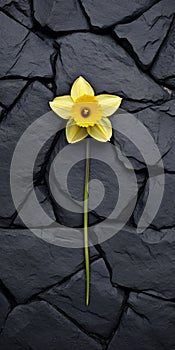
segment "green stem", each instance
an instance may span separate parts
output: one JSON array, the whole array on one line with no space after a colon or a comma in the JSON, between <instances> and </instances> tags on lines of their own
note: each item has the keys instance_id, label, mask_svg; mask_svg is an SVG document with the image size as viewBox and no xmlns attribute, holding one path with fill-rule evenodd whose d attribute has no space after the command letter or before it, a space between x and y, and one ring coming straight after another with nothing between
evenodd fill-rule
<instances>
[{"instance_id":1,"label":"green stem","mask_svg":"<svg viewBox=\"0 0 175 350\"><path fill-rule=\"evenodd\" d=\"M86 306L89 306L90 286L90 274L89 255L88 236L88 202L89 192L88 194L89 188L89 178L90 168L89 149L89 141L87 138L86 149L86 164L85 177L84 196L84 250L85 260L86 280Z\"/></svg>"}]
</instances>

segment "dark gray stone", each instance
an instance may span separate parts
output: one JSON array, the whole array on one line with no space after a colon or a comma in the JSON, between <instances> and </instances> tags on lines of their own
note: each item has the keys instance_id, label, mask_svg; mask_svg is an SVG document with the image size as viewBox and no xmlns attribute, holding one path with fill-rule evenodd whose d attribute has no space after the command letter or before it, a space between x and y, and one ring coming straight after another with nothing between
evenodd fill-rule
<instances>
[{"instance_id":1,"label":"dark gray stone","mask_svg":"<svg viewBox=\"0 0 175 350\"><path fill-rule=\"evenodd\" d=\"M141 122L146 126L153 137L158 147L163 159L164 166L167 171L175 171L174 161L175 153L175 128L174 130L175 122L175 104L173 99L159 106L153 106L138 113L136 115Z\"/></svg>"},{"instance_id":2,"label":"dark gray stone","mask_svg":"<svg viewBox=\"0 0 175 350\"><path fill-rule=\"evenodd\" d=\"M33 191L32 192L34 191L41 206L48 216L55 221L56 221L56 219L54 213L53 208L48 191L47 187L44 185L40 185L36 187L35 187ZM19 214L15 219L12 224L16 226L20 226L24 227L25 225L20 217L20 209L18 212ZM30 198L31 194L29 194L24 203L22 206L22 209L23 211L25 206L25 210L30 211ZM30 218L28 215L28 223L30 228L32 227L36 227L36 223L35 225L34 222L33 217ZM37 227L43 227L43 224L42 217L39 217L37 220Z\"/></svg>"},{"instance_id":3,"label":"dark gray stone","mask_svg":"<svg viewBox=\"0 0 175 350\"><path fill-rule=\"evenodd\" d=\"M1 204L0 211L0 217L10 217L15 212L15 208L13 202L11 194L10 183L10 167L13 153L18 142L23 133L29 125L49 110L48 101L52 100L53 96L52 92L39 82L35 82L30 84L21 97L17 103L9 113L2 121L0 125L0 164L1 162L0 173L1 182L0 191ZM36 169L41 169L42 163L45 155L45 151L43 156L39 157L37 164L38 168ZM26 191L25 195L27 195L31 189L26 187ZM49 146L44 150L47 152Z\"/></svg>"},{"instance_id":4,"label":"dark gray stone","mask_svg":"<svg viewBox=\"0 0 175 350\"><path fill-rule=\"evenodd\" d=\"M27 81L20 79L10 79L8 80L0 80L0 102L5 106L8 108L12 105L21 92L25 86L27 82Z\"/></svg>"},{"instance_id":5,"label":"dark gray stone","mask_svg":"<svg viewBox=\"0 0 175 350\"><path fill-rule=\"evenodd\" d=\"M174 331L175 313L175 304L172 302L168 302L145 295L141 293L131 293L128 300L120 325L108 348L110 350L153 350L157 349L164 350L175 349L175 335Z\"/></svg>"},{"instance_id":6,"label":"dark gray stone","mask_svg":"<svg viewBox=\"0 0 175 350\"><path fill-rule=\"evenodd\" d=\"M163 160L164 166L167 171L175 171L174 161L175 153L175 144L174 140L175 138L175 129L174 131L175 121L174 117L175 115L175 107L174 99L173 99L160 105L153 105L138 112L134 114L137 119L146 127L153 138L155 143L158 147ZM124 154L131 160L134 168L138 170L141 169L145 169L146 166L145 162L139 150L125 137L119 133L115 133L115 140L119 145L122 152ZM129 103L129 109L132 110L140 106L133 103L131 106ZM124 100L123 106L128 110L127 104ZM142 140L142 135L137 133L136 136ZM151 165L152 160L150 156L150 163L146 165L150 165ZM156 165L159 167L159 164ZM145 150L146 153L146 147Z\"/></svg>"},{"instance_id":7,"label":"dark gray stone","mask_svg":"<svg viewBox=\"0 0 175 350\"><path fill-rule=\"evenodd\" d=\"M0 18L1 39L0 50L0 204L0 350L99 350L175 350L174 326L175 274L175 230L174 201L175 154L174 143L175 138L174 81L174 25L171 21L174 10L173 0L87 0L42 0L0 0L1 13ZM147 127L160 150L166 171L166 183L163 201L151 227L140 234L136 233L136 225L145 206L148 192L148 168L138 148L119 132L114 131L111 141L119 147L118 152L109 151L108 159L116 166L116 171L110 172L106 166L91 160L91 178L101 180L97 187L91 181L89 196L90 202L105 190L105 196L98 206L89 215L89 241L97 242L101 232L95 224L103 221L102 232L106 241L98 246L98 252L94 247L90 248L91 282L90 305L85 308L85 265L83 248L75 249L53 245L53 231L63 244L67 243L67 227L77 226L82 228L68 230L74 239L83 242L83 212L78 216L64 208L64 203L55 200L48 177L50 166L59 152L67 145L64 131L58 132L60 127L65 128L66 122L50 111L46 120L43 115L50 110L48 103L56 95L69 94L72 82L81 74L92 84L96 93L112 93L123 97L122 108L131 113ZM66 198L68 203L83 199L85 165L83 161L74 165L68 175L68 194L58 176L77 154L74 150L77 145L69 145L71 151L58 166L58 172L54 171L58 198ZM9 173L13 152L23 132L42 115L37 127L31 131L27 145L20 153L16 179L20 185L21 204L18 209L20 216L26 208L30 231L15 210L10 190ZM116 175L121 175L122 168L121 182L124 186L126 203L120 216L110 221L104 220L118 200L119 187ZM28 171L30 164L29 157L24 157L26 147L31 155L53 129L55 133L41 149L36 160L32 179ZM33 192L32 182L34 182L35 193L40 205L51 218L62 224L58 229L58 223L49 224L37 210L29 211L33 207L30 202ZM138 190L137 206L135 208L133 181L125 182L124 176L132 173L124 154L131 162L137 176ZM111 239L107 239L112 226L115 233L123 219L123 212L134 203L132 214L125 227ZM105 163L103 144L95 142L95 151L99 147ZM142 133L137 133L137 127L134 134L146 146ZM155 181L160 170L160 163L155 166ZM113 123L122 112L121 108L111 119ZM152 205L156 203L158 191L153 198Z\"/></svg>"},{"instance_id":8,"label":"dark gray stone","mask_svg":"<svg viewBox=\"0 0 175 350\"><path fill-rule=\"evenodd\" d=\"M90 300L90 304L88 308L85 305L84 287L85 283L85 276L84 271L80 271L69 280L60 286L56 286L40 295L41 298L49 302L65 312L68 316L74 320L88 332L97 334L103 338L108 338L113 331L119 321L120 316L124 299L124 292L118 288L112 287L109 274L102 259L101 259L91 264L91 281Z\"/></svg>"},{"instance_id":9,"label":"dark gray stone","mask_svg":"<svg viewBox=\"0 0 175 350\"><path fill-rule=\"evenodd\" d=\"M124 99L123 99L121 104L121 108L126 111L130 113L134 113L144 109L150 106L152 106L152 103L151 102L143 103L145 102L132 101Z\"/></svg>"},{"instance_id":10,"label":"dark gray stone","mask_svg":"<svg viewBox=\"0 0 175 350\"><path fill-rule=\"evenodd\" d=\"M137 16L145 11L155 3L156 3L156 0L134 0L130 2L126 0L117 0L119 1L111 0L107 1L103 0L81 0L83 6L91 22L92 26L100 28L105 28L124 21L132 20L136 16Z\"/></svg>"},{"instance_id":11,"label":"dark gray stone","mask_svg":"<svg viewBox=\"0 0 175 350\"><path fill-rule=\"evenodd\" d=\"M46 243L46 242L38 238L28 230L12 230L1 229L0 234L0 278L11 293L14 296L18 303L22 303L32 296L41 292L50 286L50 287L62 281L66 278L84 267L84 258L83 249L65 248ZM94 247L93 247L91 251L91 256L99 256Z\"/></svg>"},{"instance_id":12,"label":"dark gray stone","mask_svg":"<svg viewBox=\"0 0 175 350\"><path fill-rule=\"evenodd\" d=\"M1 290L0 288L0 312L1 310L0 315L0 333L4 325L8 314L10 310L10 304L8 300L4 294Z\"/></svg>"},{"instance_id":13,"label":"dark gray stone","mask_svg":"<svg viewBox=\"0 0 175 350\"><path fill-rule=\"evenodd\" d=\"M139 70L131 57L127 54L125 50L116 43L113 39L108 36L104 36L88 33L78 33L59 39L60 49L60 55L58 58L56 67L57 71L56 77L57 89L57 95L68 94L72 83L78 76L83 75L94 87L97 94L105 92L117 94L122 97L141 102L156 101L168 98L169 95L149 77Z\"/></svg>"},{"instance_id":14,"label":"dark gray stone","mask_svg":"<svg viewBox=\"0 0 175 350\"><path fill-rule=\"evenodd\" d=\"M54 207L54 212L59 223L69 227L83 227L83 206L82 202L84 198L85 158L85 153L86 145L85 144L78 143L74 145L68 145L65 136L64 129L53 149L46 168L46 179L47 185L50 191ZM118 169L120 178L124 178L125 186L129 189L127 195L126 201L121 204L122 208L120 212L120 217L122 212L124 213L128 206L135 199L135 179L130 177L130 172L120 160L116 150L112 145L104 143L102 144L92 140L90 147L91 160L90 163L90 181L97 180L102 184L100 188L97 183L89 187L89 200L94 204L92 209L89 213L89 225L98 223L109 216L113 211L117 202L119 191L119 185L116 173ZM71 169L68 173L67 178L67 188L64 184L65 178L64 170L69 168L69 163ZM65 162L65 156L59 156L61 150L67 147L66 160ZM103 160L99 159L101 154L103 154ZM60 197L61 197L64 203L63 206ZM54 159L60 159L57 161ZM70 204L69 208L67 204Z\"/></svg>"},{"instance_id":15,"label":"dark gray stone","mask_svg":"<svg viewBox=\"0 0 175 350\"><path fill-rule=\"evenodd\" d=\"M104 253L105 258L110 266L112 275L112 282L118 286L139 291L145 291L151 294L154 294L168 299L175 298L175 253L175 229L169 229L161 231L146 230L146 233L138 235L134 229L127 228L118 233L111 239L100 245Z\"/></svg>"},{"instance_id":16,"label":"dark gray stone","mask_svg":"<svg viewBox=\"0 0 175 350\"><path fill-rule=\"evenodd\" d=\"M0 46L0 59L1 63L0 70L0 77L14 76L25 77L40 77L51 78L53 74L51 64L51 57L55 51L51 47L47 45L44 41L34 34L15 21L10 18L3 13L0 13L0 26L1 34L2 38Z\"/></svg>"},{"instance_id":17,"label":"dark gray stone","mask_svg":"<svg viewBox=\"0 0 175 350\"><path fill-rule=\"evenodd\" d=\"M68 31L88 30L89 26L86 17L85 17L78 0L70 0L67 2L63 0L46 0L42 2L34 0L34 14L35 18L42 26L47 27L57 32Z\"/></svg>"},{"instance_id":18,"label":"dark gray stone","mask_svg":"<svg viewBox=\"0 0 175 350\"><path fill-rule=\"evenodd\" d=\"M115 32L120 39L125 40L130 44L140 63L144 68L148 68L154 60L155 56L167 34L175 12L175 4L173 0L164 0L159 2L141 15L138 19L130 23L117 25L115 28Z\"/></svg>"},{"instance_id":19,"label":"dark gray stone","mask_svg":"<svg viewBox=\"0 0 175 350\"><path fill-rule=\"evenodd\" d=\"M70 346L74 349L85 350L89 350L89 348L93 350L98 350L102 349L102 346L82 331L61 314L54 308L44 301L35 302L25 305L17 306L10 314L6 323L6 325L0 340L0 346L2 350L22 350L26 349L41 350L59 350L67 350Z\"/></svg>"},{"instance_id":20,"label":"dark gray stone","mask_svg":"<svg viewBox=\"0 0 175 350\"><path fill-rule=\"evenodd\" d=\"M31 5L31 1L29 0L17 0L13 1L9 0L1 0L0 3L0 8L1 8L7 12L7 13L18 21L25 26L29 27L27 28L32 28L33 24L32 11Z\"/></svg>"},{"instance_id":21,"label":"dark gray stone","mask_svg":"<svg viewBox=\"0 0 175 350\"><path fill-rule=\"evenodd\" d=\"M175 203L175 198L171 195L174 191L175 185L175 174L167 174L169 173L165 174L165 184L163 198L160 207L156 216L151 224L155 229L159 230L167 227L174 227L175 225L175 213L174 209ZM137 224L143 210L146 204L149 191L149 178L148 180L145 187L141 197L139 199L134 215L135 223ZM154 185L159 184L159 178L155 176L153 179L154 183ZM147 213L146 219L148 223L149 221L149 215ZM154 197L153 200L154 202Z\"/></svg>"},{"instance_id":22,"label":"dark gray stone","mask_svg":"<svg viewBox=\"0 0 175 350\"><path fill-rule=\"evenodd\" d=\"M175 89L175 20L168 35L152 68L151 71L152 74L157 81L166 85L171 88Z\"/></svg>"}]
</instances>

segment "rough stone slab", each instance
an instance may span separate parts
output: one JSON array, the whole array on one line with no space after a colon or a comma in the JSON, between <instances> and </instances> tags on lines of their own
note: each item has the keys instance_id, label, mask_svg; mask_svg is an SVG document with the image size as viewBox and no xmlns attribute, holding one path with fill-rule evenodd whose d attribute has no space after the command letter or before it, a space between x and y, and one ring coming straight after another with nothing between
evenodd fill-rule
<instances>
[{"instance_id":1,"label":"rough stone slab","mask_svg":"<svg viewBox=\"0 0 175 350\"><path fill-rule=\"evenodd\" d=\"M163 41L166 36L173 18L175 11L175 4L173 0L164 0L159 2L141 15L138 19L130 23L124 24L120 24L115 27L115 32L120 39L125 40L130 44L140 63L144 68L148 68L154 60L155 56Z\"/></svg>"},{"instance_id":2,"label":"rough stone slab","mask_svg":"<svg viewBox=\"0 0 175 350\"><path fill-rule=\"evenodd\" d=\"M83 227L83 209L84 187L85 161L85 152L86 144L81 144L69 145L65 137L64 129L53 149L47 165L45 177L47 185L50 191L54 207L54 212L59 224L70 227ZM89 225L94 225L106 218L113 212L116 206L119 193L119 183L116 174L118 170L120 179L122 178L128 191L124 201L122 201L118 215L118 220L127 211L127 207L132 204L135 198L135 178L131 178L130 171L126 168L125 164L121 164L117 151L112 144L106 143L102 144L92 140L90 147L91 152L90 175L90 181L96 180L101 183L91 183L89 190L89 197L91 210L89 214ZM60 155L61 151L66 151L66 156ZM65 176L67 176L67 186L65 186ZM102 159L99 157L103 154Z\"/></svg>"},{"instance_id":3,"label":"rough stone slab","mask_svg":"<svg viewBox=\"0 0 175 350\"><path fill-rule=\"evenodd\" d=\"M145 102L132 101L123 99L121 104L121 108L129 113L132 113L139 112L139 111L144 109L150 106L152 106L152 103L151 102L143 103Z\"/></svg>"},{"instance_id":4,"label":"rough stone slab","mask_svg":"<svg viewBox=\"0 0 175 350\"><path fill-rule=\"evenodd\" d=\"M105 28L124 21L128 21L137 16L145 11L154 4L157 0L134 0L130 2L126 0L117 0L119 1L111 0L107 1L103 0L81 0L83 6L91 22L92 26L100 28Z\"/></svg>"},{"instance_id":5,"label":"rough stone slab","mask_svg":"<svg viewBox=\"0 0 175 350\"><path fill-rule=\"evenodd\" d=\"M174 21L170 31L161 49L156 61L155 62L151 70L151 73L157 81L164 84L169 87L174 89L175 87L175 21Z\"/></svg>"},{"instance_id":6,"label":"rough stone slab","mask_svg":"<svg viewBox=\"0 0 175 350\"><path fill-rule=\"evenodd\" d=\"M84 333L55 309L47 303L43 301L35 302L25 305L18 306L12 311L7 320L6 325L0 340L0 347L4 350L22 350L27 349L40 350L38 349L47 350L59 350L57 349L65 350L69 349L71 343L72 349L87 350L91 349L94 350L98 350L103 349L101 345Z\"/></svg>"},{"instance_id":7,"label":"rough stone slab","mask_svg":"<svg viewBox=\"0 0 175 350\"><path fill-rule=\"evenodd\" d=\"M8 108L9 108L19 95L24 87L26 86L27 81L20 79L9 79L7 80L0 80L0 102L5 106Z\"/></svg>"},{"instance_id":8,"label":"rough stone slab","mask_svg":"<svg viewBox=\"0 0 175 350\"><path fill-rule=\"evenodd\" d=\"M75 275L68 281L60 286L56 286L40 295L41 298L49 302L62 310L70 317L80 324L87 332L96 334L102 337L108 338L113 331L119 321L120 315L122 311L122 306L124 298L124 294L122 290L111 286L109 274L102 259L101 259L91 264L91 281L90 300L90 304L88 308L85 305L85 297L84 293L85 279L84 271L81 271Z\"/></svg>"},{"instance_id":9,"label":"rough stone slab","mask_svg":"<svg viewBox=\"0 0 175 350\"><path fill-rule=\"evenodd\" d=\"M86 18L82 10L78 0L71 0L67 1L61 0L55 1L57 0L46 0L42 2L34 0L34 14L35 18L42 26L47 27L51 29L56 32L69 31L88 30L89 26Z\"/></svg>"},{"instance_id":10,"label":"rough stone slab","mask_svg":"<svg viewBox=\"0 0 175 350\"><path fill-rule=\"evenodd\" d=\"M155 143L158 147L163 160L164 166L167 171L175 171L174 159L175 155L175 117L175 103L173 99L160 105L153 105L138 112L134 113L135 117L146 127L153 139ZM146 168L145 162L141 154L139 149L137 149L133 143L124 136L119 133L115 133L115 140L119 145L122 152L124 154L130 159L134 168L138 170ZM136 104L129 105L129 110L138 105ZM142 140L142 135L137 133L136 136ZM150 163L147 165L151 165L152 158L150 156ZM150 155L146 153L146 148L145 147L145 154ZM123 105L125 108L125 100ZM159 164L156 165L159 167ZM127 102L126 107L127 109Z\"/></svg>"},{"instance_id":11,"label":"rough stone slab","mask_svg":"<svg viewBox=\"0 0 175 350\"><path fill-rule=\"evenodd\" d=\"M52 203L51 205L50 195L46 186L44 185L40 185L36 187L35 187L33 191L32 192L34 191L39 202L41 206L48 216L55 221L56 221L56 219L54 213ZM25 227L25 225L20 216L20 210L18 211L19 215L16 218L13 223L14 224L12 225ZM22 211L24 209L24 205L27 211L29 211L30 210L29 205L30 207L30 202L29 202L31 194L30 193L22 207ZM36 225L34 225L34 219L32 216L31 219L28 215L28 223L30 228L32 227L36 227ZM37 218L37 227L43 227L43 224L42 217L38 217L40 218Z\"/></svg>"},{"instance_id":12,"label":"rough stone slab","mask_svg":"<svg viewBox=\"0 0 175 350\"><path fill-rule=\"evenodd\" d=\"M0 289L0 311L1 309L0 316L0 333L2 329L6 320L6 318L10 310L10 304L8 300L2 291Z\"/></svg>"},{"instance_id":13,"label":"rough stone slab","mask_svg":"<svg viewBox=\"0 0 175 350\"><path fill-rule=\"evenodd\" d=\"M0 165L1 163L0 172L1 183L0 190L1 205L0 210L0 217L9 217L15 212L15 208L12 199L10 185L10 167L13 153L18 142L23 133L29 125L49 110L48 101L52 100L53 96L52 92L39 82L35 82L30 84L23 94L20 99L17 103L9 113L2 121L0 125ZM38 169L41 168L45 153L45 151L43 157L39 157L37 165L38 165ZM26 188L26 196L29 192L30 188ZM49 145L47 145L45 149L47 153Z\"/></svg>"},{"instance_id":14,"label":"rough stone slab","mask_svg":"<svg viewBox=\"0 0 175 350\"><path fill-rule=\"evenodd\" d=\"M173 27L169 26L169 0L167 0L164 10L159 10L165 1L153 0L78 0L81 7L76 7L76 16L71 16L66 9L74 7L77 1L33 0L38 10L39 23L35 20L31 33L32 19L29 0L0 0L0 6L4 6L1 22L3 38L0 45L0 56L3 81L0 86L0 180L0 282L0 333L5 324L4 332L0 337L0 350L167 350L175 350L174 332L175 266L174 186L175 166L174 133L175 127L174 92L174 48ZM154 221L155 229L148 229L140 235L136 233L134 228L146 202L146 196L143 203L141 194L146 195L148 174L146 165L140 154L139 150L119 133L114 133L112 140L130 160L134 168L137 179L139 192L137 209L139 217L132 215L126 228L101 245L102 250L100 256L93 247L91 251L91 301L88 308L84 307L85 288L84 249L71 249L54 246L40 239L26 229L18 216L8 230L15 209L11 197L9 182L9 172L12 153L17 142L26 128L39 117L49 111L48 101L54 99L51 90L57 95L68 94L72 83L80 75L84 75L96 89L96 93L114 93L123 96L122 108L134 114L149 130L161 152L167 174L164 198L158 214ZM43 208L52 218L68 225L83 225L83 213L75 221L75 215L60 208L47 191L49 166L61 148L67 146L64 133L57 133L56 127L54 139L48 141L39 154L34 169L34 182L38 201ZM139 23L138 30L134 29L138 38L144 33L149 50L145 50L145 56L148 61L154 64L155 74L148 70L143 74L142 69L148 68L147 62L141 60L140 52L136 53L136 47L142 44L137 38L135 42L120 40L113 34L115 26L119 27L135 26ZM103 210L108 215L115 193L115 177L106 171L107 196L99 209L89 215L90 223L103 221ZM72 169L68 177L68 188L72 198L83 198L84 163L80 163ZM32 132L36 143L29 142L29 152L33 152L34 146L40 144L47 133L45 126L52 130L52 122L57 121L65 127L66 121L50 113L48 123L40 122L43 138L37 129ZM105 170L100 164L96 169L92 162L92 172L97 179L105 178ZM119 219L109 222L109 227L103 222L104 235L108 235L111 226L117 230ZM36 212L38 218L37 235L44 234L42 217ZM19 303L27 303L17 307L10 313L6 324L8 306L14 307L15 300ZM22 161L23 151L21 157L21 175L25 173L25 166L29 164L28 159ZM126 195L133 194L132 182L126 185ZM138 21L144 18L155 25L151 28ZM72 151L65 161L66 165L73 157L73 145L69 145ZM120 154L119 158L127 172L131 172ZM28 215L30 226L34 225L34 217ZM64 243L67 237L56 229ZM29 206L30 195L21 209ZM52 54L56 53L56 46L58 57L56 63ZM95 237L98 233L98 229L92 225ZM70 34L78 30L87 34ZM57 93L54 86L55 71L56 75ZM120 173L116 156L117 170L114 175ZM110 345L102 340L110 338ZM45 298L47 294L48 302L40 302ZM28 85L22 86L23 79ZM139 68L139 58L143 68ZM92 26L88 29L87 21ZM48 234L53 234L49 227ZM38 303L30 303L36 299ZM141 133L139 139L143 142ZM27 187L25 193L29 194ZM52 49L53 42L57 39Z\"/></svg>"},{"instance_id":15,"label":"rough stone slab","mask_svg":"<svg viewBox=\"0 0 175 350\"><path fill-rule=\"evenodd\" d=\"M137 235L134 230L126 229L117 234L111 239L102 244L101 247L110 266L112 274L112 282L119 286L140 291L145 291L166 298L174 298L175 296L175 241L175 230L173 229L164 230L160 232L158 231L148 230L142 235Z\"/></svg>"},{"instance_id":16,"label":"rough stone slab","mask_svg":"<svg viewBox=\"0 0 175 350\"><path fill-rule=\"evenodd\" d=\"M0 3L0 8L1 8L7 12L7 13L18 21L25 26L29 27L27 28L32 28L33 24L32 11L31 5L31 1L29 0L18 0L14 1L8 0L1 0Z\"/></svg>"},{"instance_id":17,"label":"rough stone slab","mask_svg":"<svg viewBox=\"0 0 175 350\"><path fill-rule=\"evenodd\" d=\"M175 174L167 174L169 173L165 174L165 184L163 198L160 207L156 216L151 224L154 228L159 230L167 227L174 227L175 225L175 213L174 209L175 205L175 199L173 195L171 194L174 192L175 184ZM139 199L134 215L135 223L137 224L140 216L141 216L142 211L146 204L149 191L149 180L148 180L144 189L144 191ZM154 185L159 184L159 179L156 175L153 179L154 183ZM148 213L145 220L149 222L149 217ZM154 202L154 197L153 200Z\"/></svg>"},{"instance_id":18,"label":"rough stone slab","mask_svg":"<svg viewBox=\"0 0 175 350\"><path fill-rule=\"evenodd\" d=\"M175 335L174 331L175 313L175 304L172 302L168 302L139 293L131 293L128 300L126 308L121 321L120 326L113 338L108 348L110 350L153 350L157 349L164 350L175 349Z\"/></svg>"},{"instance_id":19,"label":"rough stone slab","mask_svg":"<svg viewBox=\"0 0 175 350\"><path fill-rule=\"evenodd\" d=\"M84 258L83 249L64 248L50 244L38 238L29 230L12 230L0 229L0 278L18 302L23 302L35 294L42 292L45 289L55 284L84 267ZM99 256L94 247L93 247L91 251L91 256Z\"/></svg>"},{"instance_id":20,"label":"rough stone slab","mask_svg":"<svg viewBox=\"0 0 175 350\"><path fill-rule=\"evenodd\" d=\"M0 116L1 116L3 112L3 109L0 105Z\"/></svg>"},{"instance_id":21,"label":"rough stone slab","mask_svg":"<svg viewBox=\"0 0 175 350\"><path fill-rule=\"evenodd\" d=\"M173 99L159 106L153 106L138 113L136 115L141 122L146 126L153 137L158 147L163 159L164 166L167 171L175 171L174 161L175 151L175 118L174 120L175 114L175 100Z\"/></svg>"},{"instance_id":22,"label":"rough stone slab","mask_svg":"<svg viewBox=\"0 0 175 350\"><path fill-rule=\"evenodd\" d=\"M57 91L57 95L68 94L72 83L78 76L83 75L94 87L97 93L102 93L104 92L117 94L122 97L141 102L154 101L154 102L168 98L170 96L149 77L138 69L133 59L127 54L125 50L116 43L115 40L108 36L104 36L88 33L76 33L63 38L59 39L60 49L60 56L58 56L56 67L57 72L56 77Z\"/></svg>"},{"instance_id":23,"label":"rough stone slab","mask_svg":"<svg viewBox=\"0 0 175 350\"><path fill-rule=\"evenodd\" d=\"M0 59L1 63L0 70L0 77L14 76L25 77L40 77L51 78L53 74L51 64L51 57L55 51L51 47L47 45L44 41L34 34L30 32L24 27L4 14L5 13L0 13L0 27L1 35L2 39L0 45Z\"/></svg>"}]
</instances>

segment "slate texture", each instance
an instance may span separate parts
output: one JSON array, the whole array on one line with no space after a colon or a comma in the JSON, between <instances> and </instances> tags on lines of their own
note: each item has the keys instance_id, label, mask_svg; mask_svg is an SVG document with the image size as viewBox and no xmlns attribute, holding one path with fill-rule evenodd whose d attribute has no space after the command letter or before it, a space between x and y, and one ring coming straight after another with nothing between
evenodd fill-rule
<instances>
[{"instance_id":1,"label":"slate texture","mask_svg":"<svg viewBox=\"0 0 175 350\"><path fill-rule=\"evenodd\" d=\"M94 83L94 87L97 93L101 93L106 92L118 94L123 97L132 100L137 100L141 102L154 102L166 99L167 97L167 93L147 75L140 70L138 68L135 62L123 48L117 44L115 40L109 36L101 36L96 34L86 33L75 33L59 39L58 42L60 48L60 52L56 64L56 74L57 94L65 94L73 80L83 72L85 77L91 81L95 78ZM60 80L64 83L59 84Z\"/></svg>"},{"instance_id":2,"label":"slate texture","mask_svg":"<svg viewBox=\"0 0 175 350\"><path fill-rule=\"evenodd\" d=\"M107 2L104 0L81 0L83 6L87 15L89 16L90 22L93 27L101 28L105 28L124 21L129 21L133 18L144 12L156 2L156 0L140 0L142 1L136 0L132 1L132 3L125 0L118 0L120 1L111 0Z\"/></svg>"},{"instance_id":3,"label":"slate texture","mask_svg":"<svg viewBox=\"0 0 175 350\"><path fill-rule=\"evenodd\" d=\"M55 32L62 32L82 30L88 30L89 28L88 22L86 17L78 0L70 0L68 2L61 0L50 0L52 1L47 0L43 2L41 2L34 0L34 15L35 19L39 22L42 27L47 27Z\"/></svg>"},{"instance_id":4,"label":"slate texture","mask_svg":"<svg viewBox=\"0 0 175 350\"><path fill-rule=\"evenodd\" d=\"M163 47L161 48L160 53L155 62L151 70L152 74L156 80L174 89L175 85L175 77L174 79L175 71L174 47L175 39L175 21L173 21L173 23L165 42Z\"/></svg>"},{"instance_id":5,"label":"slate texture","mask_svg":"<svg viewBox=\"0 0 175 350\"><path fill-rule=\"evenodd\" d=\"M10 166L16 145L20 138L23 133L30 124L40 116L49 110L47 100L51 100L53 95L51 91L41 83L37 81L30 84L25 90L17 102L2 121L0 125L0 129L1 139L0 144L1 152L0 150L1 166L0 170L1 174L1 181L4 183L0 190L1 194L1 209L0 216L1 218L8 217L12 217L15 212L15 208L13 203L10 186ZM29 194L30 188L26 188L26 192L23 201L27 196Z\"/></svg>"},{"instance_id":6,"label":"slate texture","mask_svg":"<svg viewBox=\"0 0 175 350\"><path fill-rule=\"evenodd\" d=\"M0 3L0 8L5 11L8 15L25 26L31 28L33 27L33 23L32 8L32 2L27 0L18 0L14 1L8 0L1 0Z\"/></svg>"},{"instance_id":7,"label":"slate texture","mask_svg":"<svg viewBox=\"0 0 175 350\"><path fill-rule=\"evenodd\" d=\"M169 29L172 22L175 11L175 4L172 0L168 1L162 0L153 6L145 12L138 18L130 23L126 24L120 24L115 27L115 32L117 36L121 39L125 39L129 45L131 45L133 52L137 55L137 59L144 68L148 68L152 63L156 54L165 38L168 34ZM142 30L139 29L142 28Z\"/></svg>"},{"instance_id":8,"label":"slate texture","mask_svg":"<svg viewBox=\"0 0 175 350\"><path fill-rule=\"evenodd\" d=\"M131 294L127 302L127 307L123 316L123 320L121 321L121 325L118 332L117 332L109 346L109 350L122 349L130 350L135 349L146 350L148 349L153 350L158 348L162 350L165 349L174 349L175 344L173 334L173 325L175 321L174 316L174 303L172 303L156 299L145 295L141 293L131 293Z\"/></svg>"},{"instance_id":9,"label":"slate texture","mask_svg":"<svg viewBox=\"0 0 175 350\"><path fill-rule=\"evenodd\" d=\"M0 20L1 34L3 38L1 42L0 51L0 58L1 62L0 73L0 77L14 76L27 77L29 78L34 77L40 77L51 78L53 74L51 64L51 57L53 54L53 49L47 45L44 41L34 34L3 13L0 13Z\"/></svg>"},{"instance_id":10,"label":"slate texture","mask_svg":"<svg viewBox=\"0 0 175 350\"><path fill-rule=\"evenodd\" d=\"M16 1L0 0L0 29L1 33L0 50L0 350L175 350L175 344L175 201L174 197L175 187L175 26L174 18L175 6L174 0L70 0ZM138 147L119 130L115 130L103 164L96 159L91 159L90 190L94 188L93 181L98 180L98 193L94 192L93 197L102 196L101 203L88 214L92 232L89 241L99 243L90 247L91 291L89 308L85 306L85 269L83 248L64 247L68 242L65 227L79 235L83 226L83 214L67 210L62 203L56 201L49 179L51 169L57 186L57 192L62 200L67 198L67 193L58 175L63 173L64 166L77 156L71 151L56 168L51 166L67 145L64 129L65 123L53 113L48 114L50 122L56 122L55 132L42 147L34 163L32 180L28 186L28 176L25 171L30 164L28 157L21 165L24 150L18 155L19 169L17 181L23 180L25 185L21 192L21 201L16 209L11 191L10 172L14 151L24 132L42 116L39 126L29 133L28 151L32 154L34 149L43 143L45 126L50 130L44 116L50 111L48 102L58 95L69 94L72 81L82 74L93 86L97 94L106 93L117 94L123 98L121 115L117 113L111 118L112 123L123 115L123 122L126 116L135 118L135 126L144 125L158 148L164 165L165 185L161 203L154 218L150 223L151 210L147 211L142 232L137 229L150 194L150 183L152 183L152 210L156 206L159 190L155 193L154 188L161 189L160 184L161 163L152 164L152 158L146 161ZM69 202L83 199L85 162L81 160L73 167L68 175ZM125 187L126 201L118 217L106 222L105 217L111 215L120 196L120 183L116 175L122 174L128 180ZM50 219L47 224L37 212L28 216L27 226L21 217L23 212L30 210L33 196L35 195L43 211ZM63 247L52 243L52 229L61 236ZM117 233L118 227L132 203L133 207L125 225ZM137 134L137 142L144 143L143 132L133 131L133 135ZM117 165L116 173L104 162L110 158L112 166ZM112 237L108 237L111 227L115 230ZM101 232L106 238L103 242L99 239ZM134 180L138 185L136 197ZM148 168L154 171L149 178ZM132 131L132 125L128 125L128 132ZM145 146L145 155L149 155ZM130 180L132 173L136 176ZM104 223L100 230L98 225ZM114 145L119 147L114 151Z\"/></svg>"}]
</instances>

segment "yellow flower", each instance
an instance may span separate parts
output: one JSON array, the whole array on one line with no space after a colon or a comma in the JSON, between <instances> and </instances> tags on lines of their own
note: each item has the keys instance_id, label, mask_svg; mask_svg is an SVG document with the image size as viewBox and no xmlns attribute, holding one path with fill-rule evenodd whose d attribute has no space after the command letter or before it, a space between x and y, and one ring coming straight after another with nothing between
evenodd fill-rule
<instances>
[{"instance_id":1,"label":"yellow flower","mask_svg":"<svg viewBox=\"0 0 175 350\"><path fill-rule=\"evenodd\" d=\"M94 91L90 84L81 76L73 83L71 90L71 95L60 96L55 98L50 104L51 109L59 116L64 119L68 120L66 127L66 136L69 143L75 143L84 139L89 135L95 139L99 141L104 142L109 141L112 135L112 126L110 121L107 117L111 116L118 109L120 105L122 100L119 96L106 94L103 94L95 96Z\"/></svg>"}]
</instances>

